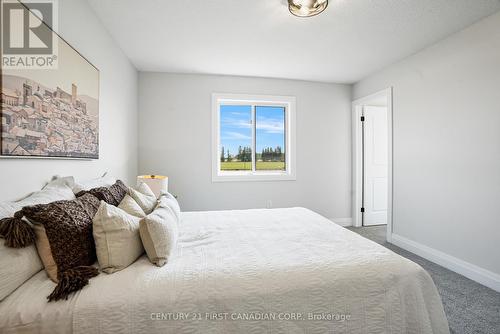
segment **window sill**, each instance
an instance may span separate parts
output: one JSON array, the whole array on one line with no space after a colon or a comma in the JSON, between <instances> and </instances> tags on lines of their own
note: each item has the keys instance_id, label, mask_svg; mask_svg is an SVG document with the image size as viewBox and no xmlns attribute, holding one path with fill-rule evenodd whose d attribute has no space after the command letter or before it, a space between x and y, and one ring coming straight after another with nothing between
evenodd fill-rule
<instances>
[{"instance_id":1,"label":"window sill","mask_svg":"<svg viewBox=\"0 0 500 334\"><path fill-rule=\"evenodd\" d=\"M272 173L247 173L230 172L226 173L219 173L212 176L212 182L254 182L277 181L292 181L296 180L296 175L289 173L278 173L280 172Z\"/></svg>"}]
</instances>

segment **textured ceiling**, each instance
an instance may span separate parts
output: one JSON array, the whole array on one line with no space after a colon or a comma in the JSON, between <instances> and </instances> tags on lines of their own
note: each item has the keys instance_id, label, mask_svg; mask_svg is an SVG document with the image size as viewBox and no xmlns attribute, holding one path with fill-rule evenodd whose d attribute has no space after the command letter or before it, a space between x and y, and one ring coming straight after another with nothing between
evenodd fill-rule
<instances>
[{"instance_id":1,"label":"textured ceiling","mask_svg":"<svg viewBox=\"0 0 500 334\"><path fill-rule=\"evenodd\" d=\"M297 18L288 13L285 0L88 0L106 27L135 66L142 71L157 71L187 73L202 73L282 78L345 83L356 82L369 74L416 52L468 26L486 16L500 10L500 0L330 0L330 4L324 14L311 18Z\"/></svg>"}]
</instances>

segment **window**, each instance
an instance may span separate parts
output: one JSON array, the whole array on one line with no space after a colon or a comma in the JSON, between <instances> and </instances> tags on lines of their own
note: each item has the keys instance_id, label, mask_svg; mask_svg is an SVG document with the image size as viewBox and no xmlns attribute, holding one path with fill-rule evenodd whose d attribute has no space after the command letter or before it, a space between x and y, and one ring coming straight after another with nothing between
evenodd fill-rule
<instances>
[{"instance_id":1,"label":"window","mask_svg":"<svg viewBox=\"0 0 500 334\"><path fill-rule=\"evenodd\" d=\"M222 94L213 94L213 139L213 158L212 177L213 181L255 181L278 180L295 180L295 142L294 138L295 106L295 98L291 97L259 96Z\"/></svg>"}]
</instances>

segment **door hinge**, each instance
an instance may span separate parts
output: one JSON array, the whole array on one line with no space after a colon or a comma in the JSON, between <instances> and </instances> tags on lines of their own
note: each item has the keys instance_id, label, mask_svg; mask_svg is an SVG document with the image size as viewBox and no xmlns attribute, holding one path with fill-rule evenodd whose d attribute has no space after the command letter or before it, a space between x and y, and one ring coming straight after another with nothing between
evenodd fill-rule
<instances>
[{"instance_id":1,"label":"door hinge","mask_svg":"<svg viewBox=\"0 0 500 334\"><path fill-rule=\"evenodd\" d=\"M365 208L363 206L361 209L361 213L364 213L365 212Z\"/></svg>"},{"instance_id":2,"label":"door hinge","mask_svg":"<svg viewBox=\"0 0 500 334\"><path fill-rule=\"evenodd\" d=\"M361 116L361 122L364 122L365 120L365 116Z\"/></svg>"}]
</instances>

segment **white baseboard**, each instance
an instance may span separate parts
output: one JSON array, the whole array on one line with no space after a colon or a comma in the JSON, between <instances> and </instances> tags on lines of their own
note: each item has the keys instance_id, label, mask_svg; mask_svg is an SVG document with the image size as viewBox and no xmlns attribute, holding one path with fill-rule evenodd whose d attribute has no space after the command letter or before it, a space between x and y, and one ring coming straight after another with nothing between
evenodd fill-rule
<instances>
[{"instance_id":1,"label":"white baseboard","mask_svg":"<svg viewBox=\"0 0 500 334\"><path fill-rule=\"evenodd\" d=\"M338 225L345 227L349 227L352 226L352 218L348 217L350 218L330 218L330 220Z\"/></svg>"},{"instance_id":2,"label":"white baseboard","mask_svg":"<svg viewBox=\"0 0 500 334\"><path fill-rule=\"evenodd\" d=\"M391 243L397 246L413 253L453 271L499 292L500 292L500 275L462 260L454 257L432 248L421 244L393 233Z\"/></svg>"}]
</instances>

